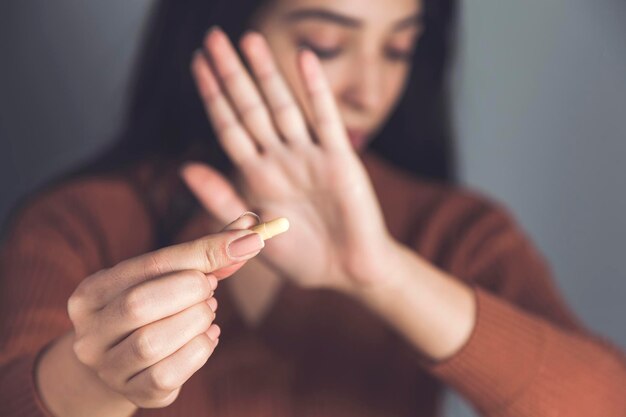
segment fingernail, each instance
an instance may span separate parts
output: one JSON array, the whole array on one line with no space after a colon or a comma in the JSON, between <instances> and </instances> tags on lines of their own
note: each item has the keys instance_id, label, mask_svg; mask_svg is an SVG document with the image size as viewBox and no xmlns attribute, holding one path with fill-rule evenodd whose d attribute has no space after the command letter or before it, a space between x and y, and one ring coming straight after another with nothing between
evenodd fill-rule
<instances>
[{"instance_id":1,"label":"fingernail","mask_svg":"<svg viewBox=\"0 0 626 417\"><path fill-rule=\"evenodd\" d=\"M234 227L235 224L244 217L246 216L250 216L254 217L257 221L257 224L262 223L261 219L260 218L256 213L249 211L245 211L237 218L225 226L222 230L223 231L232 229L236 229L238 227ZM238 228L242 228L244 227L240 227Z\"/></svg>"},{"instance_id":2,"label":"fingernail","mask_svg":"<svg viewBox=\"0 0 626 417\"><path fill-rule=\"evenodd\" d=\"M255 213L251 211L245 211L236 219L231 223L233 223L238 220L244 217L245 216L253 216L256 220L257 218L258 223L260 223L262 222L260 216Z\"/></svg>"},{"instance_id":3,"label":"fingernail","mask_svg":"<svg viewBox=\"0 0 626 417\"><path fill-rule=\"evenodd\" d=\"M228 245L227 250L230 257L235 259L245 257L249 255L253 254L257 252L264 247L265 244L259 233L251 233L233 241Z\"/></svg>"},{"instance_id":4,"label":"fingernail","mask_svg":"<svg viewBox=\"0 0 626 417\"><path fill-rule=\"evenodd\" d=\"M213 312L215 313L218 307L218 303L216 299L214 298L210 298L207 302L207 303Z\"/></svg>"},{"instance_id":5,"label":"fingernail","mask_svg":"<svg viewBox=\"0 0 626 417\"><path fill-rule=\"evenodd\" d=\"M246 37L255 33L255 31L251 29L247 29L241 34L240 39L242 39Z\"/></svg>"},{"instance_id":6,"label":"fingernail","mask_svg":"<svg viewBox=\"0 0 626 417\"><path fill-rule=\"evenodd\" d=\"M184 178L184 174L187 166L187 163L184 163L178 167L178 172L179 176L183 176ZM195 56L195 51L194 54Z\"/></svg>"},{"instance_id":7,"label":"fingernail","mask_svg":"<svg viewBox=\"0 0 626 417\"><path fill-rule=\"evenodd\" d=\"M219 336L221 332L221 329L216 324L212 324L206 332L207 336L212 340L215 341Z\"/></svg>"},{"instance_id":8,"label":"fingernail","mask_svg":"<svg viewBox=\"0 0 626 417\"><path fill-rule=\"evenodd\" d=\"M199 163L193 160L189 160L191 161L186 161L179 166L178 171L179 175L183 177L184 178L188 169L188 168L192 167L196 164L198 164ZM196 49L196 53L202 54L202 52L198 49L197 51Z\"/></svg>"},{"instance_id":9,"label":"fingernail","mask_svg":"<svg viewBox=\"0 0 626 417\"><path fill-rule=\"evenodd\" d=\"M206 33L207 35L210 34L214 33L215 31L219 30L219 26L217 25L214 25L210 26Z\"/></svg>"}]
</instances>

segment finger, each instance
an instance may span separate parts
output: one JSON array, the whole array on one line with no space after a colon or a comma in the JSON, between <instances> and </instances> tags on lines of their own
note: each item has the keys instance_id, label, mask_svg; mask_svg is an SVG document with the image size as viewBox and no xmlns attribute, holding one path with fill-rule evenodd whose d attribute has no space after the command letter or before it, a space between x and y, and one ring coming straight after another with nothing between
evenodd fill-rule
<instances>
[{"instance_id":1,"label":"finger","mask_svg":"<svg viewBox=\"0 0 626 417\"><path fill-rule=\"evenodd\" d=\"M241 45L246 58L250 65L271 111L274 120L282 136L287 142L304 144L312 142L307 129L305 120L288 87L278 69L270 49L262 35L255 32L250 32L242 38Z\"/></svg>"},{"instance_id":2,"label":"finger","mask_svg":"<svg viewBox=\"0 0 626 417\"><path fill-rule=\"evenodd\" d=\"M306 88L311 104L314 118L313 127L319 139L321 146L327 149L336 150L346 150L350 149L349 140L338 110L335 101L334 96L327 82L317 58L313 52L305 49L301 53L299 57L300 66Z\"/></svg>"},{"instance_id":3,"label":"finger","mask_svg":"<svg viewBox=\"0 0 626 417\"><path fill-rule=\"evenodd\" d=\"M199 163L187 163L181 170L181 175L191 190L210 214L219 221L226 222L242 212L249 215L239 217L221 230L247 229L261 222L260 218L253 213L246 210L243 200L237 194L236 190L226 178L216 170L207 165ZM241 262L212 272L218 280L231 276L246 263Z\"/></svg>"},{"instance_id":4,"label":"finger","mask_svg":"<svg viewBox=\"0 0 626 417\"><path fill-rule=\"evenodd\" d=\"M95 315L95 322L90 325L98 327L98 332L94 334L94 346L100 346L107 349L114 345L137 329L183 311L198 303L203 302L213 296L218 281L214 276L210 276L210 280L201 272L192 270L179 272L144 282L129 288L116 296Z\"/></svg>"},{"instance_id":5,"label":"finger","mask_svg":"<svg viewBox=\"0 0 626 417\"><path fill-rule=\"evenodd\" d=\"M229 102L223 93L212 68L202 52L197 52L194 56L192 63L192 72L206 111L220 144L228 156L235 165L242 165L258 156L257 146L240 123Z\"/></svg>"},{"instance_id":6,"label":"finger","mask_svg":"<svg viewBox=\"0 0 626 417\"><path fill-rule=\"evenodd\" d=\"M126 265L118 264L119 268L119 276L124 280L136 281L138 276L142 280L175 271L194 269L206 273L210 273L256 256L265 245L260 235L248 230L229 230L204 237L196 240L165 248L125 261Z\"/></svg>"},{"instance_id":7,"label":"finger","mask_svg":"<svg viewBox=\"0 0 626 417\"><path fill-rule=\"evenodd\" d=\"M246 211L247 207L229 180L215 169L205 164L191 162L185 164L181 170L181 175L187 185L206 210L214 217L221 222L226 223L236 217L241 213Z\"/></svg>"},{"instance_id":8,"label":"finger","mask_svg":"<svg viewBox=\"0 0 626 417\"><path fill-rule=\"evenodd\" d=\"M230 223L221 230L249 229L251 227L257 224L261 223L260 217L254 213L249 211L246 211L240 215L237 219ZM242 267L248 261L245 261L228 267L226 267L214 272L213 273L218 280L228 277L232 275Z\"/></svg>"},{"instance_id":9,"label":"finger","mask_svg":"<svg viewBox=\"0 0 626 417\"><path fill-rule=\"evenodd\" d=\"M142 282L174 272L194 270L208 274L249 259L257 255L265 244L260 234L247 230L228 230L191 241L161 249L123 261L111 268L100 271L93 275L79 286L78 293L72 296L72 310L87 312L96 310L108 300L113 299L112 294L118 294L127 289Z\"/></svg>"},{"instance_id":10,"label":"finger","mask_svg":"<svg viewBox=\"0 0 626 417\"><path fill-rule=\"evenodd\" d=\"M215 314L208 302L202 301L179 313L144 326L136 330L105 353L101 369L100 376L114 387L121 387L134 375L174 353L197 336L208 331L213 322Z\"/></svg>"},{"instance_id":11,"label":"finger","mask_svg":"<svg viewBox=\"0 0 626 417\"><path fill-rule=\"evenodd\" d=\"M224 227L222 230L248 229L258 224L262 223L260 217L256 213L249 211L245 211L247 212L242 213L239 217Z\"/></svg>"},{"instance_id":12,"label":"finger","mask_svg":"<svg viewBox=\"0 0 626 417\"><path fill-rule=\"evenodd\" d=\"M155 398L165 398L172 392L185 383L193 374L203 366L214 351L217 342L211 340L206 334L201 334L193 339L173 354L139 373L128 381L127 386L128 392L132 392L134 396L148 401Z\"/></svg>"},{"instance_id":13,"label":"finger","mask_svg":"<svg viewBox=\"0 0 626 417\"><path fill-rule=\"evenodd\" d=\"M205 47L211 57L211 61L237 113L250 134L254 137L263 149L269 149L279 144L280 140L274 127L268 110L255 84L240 59L235 49L225 34L220 29L215 28L207 36L205 40Z\"/></svg>"}]
</instances>

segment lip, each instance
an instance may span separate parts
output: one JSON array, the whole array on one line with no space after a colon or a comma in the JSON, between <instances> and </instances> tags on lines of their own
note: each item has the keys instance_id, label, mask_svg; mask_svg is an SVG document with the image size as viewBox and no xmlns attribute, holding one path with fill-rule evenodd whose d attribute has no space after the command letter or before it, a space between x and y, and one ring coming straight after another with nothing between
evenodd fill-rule
<instances>
[{"instance_id":1,"label":"lip","mask_svg":"<svg viewBox=\"0 0 626 417\"><path fill-rule=\"evenodd\" d=\"M366 132L361 130L347 128L347 132L348 136L353 148L359 150L363 148L367 142L367 136Z\"/></svg>"}]
</instances>

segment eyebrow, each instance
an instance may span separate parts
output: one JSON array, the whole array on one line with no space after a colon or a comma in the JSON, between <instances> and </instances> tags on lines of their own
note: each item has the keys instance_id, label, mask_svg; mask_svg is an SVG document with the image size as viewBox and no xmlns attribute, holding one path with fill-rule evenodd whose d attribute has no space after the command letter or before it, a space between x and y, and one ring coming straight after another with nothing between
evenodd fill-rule
<instances>
[{"instance_id":1,"label":"eyebrow","mask_svg":"<svg viewBox=\"0 0 626 417\"><path fill-rule=\"evenodd\" d=\"M285 19L290 22L294 22L309 19L315 19L328 21L350 28L359 28L363 26L363 22L355 18L322 8L307 8L292 11L286 14ZM421 24L423 17L422 13L418 12L407 17L401 19L393 24L392 29L394 32L411 26L415 26Z\"/></svg>"}]
</instances>

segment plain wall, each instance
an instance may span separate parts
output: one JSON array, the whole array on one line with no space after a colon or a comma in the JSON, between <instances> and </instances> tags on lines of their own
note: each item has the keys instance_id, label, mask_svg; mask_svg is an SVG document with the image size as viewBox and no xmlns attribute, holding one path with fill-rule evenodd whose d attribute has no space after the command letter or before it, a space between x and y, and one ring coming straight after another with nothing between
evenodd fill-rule
<instances>
[{"instance_id":1,"label":"plain wall","mask_svg":"<svg viewBox=\"0 0 626 417\"><path fill-rule=\"evenodd\" d=\"M567 0L503 2L488 0L480 2L464 2L461 6L458 53L454 71L455 121L459 144L462 179L465 184L484 191L508 205L548 259L555 271L555 278L571 307L592 328L626 348L626 330L622 321L626 315L626 264L622 262L626 249L626 194L624 190L626 167L626 3L622 0ZM22 0L3 0L0 6L0 218L4 217L18 197L87 155L98 152L117 130L127 87L127 75L151 0L112 0L105 2ZM465 416L473 414L460 398L453 396L448 402L448 415Z\"/></svg>"},{"instance_id":2,"label":"plain wall","mask_svg":"<svg viewBox=\"0 0 626 417\"><path fill-rule=\"evenodd\" d=\"M97 1L63 0L54 1L38 0L0 0L0 219L4 218L17 197L87 156L97 153L116 134L126 93L128 75L151 0L119 0Z\"/></svg>"},{"instance_id":3,"label":"plain wall","mask_svg":"<svg viewBox=\"0 0 626 417\"><path fill-rule=\"evenodd\" d=\"M626 2L619 0L603 0L592 2L577 0L503 2L491 1L464 3L455 78L457 126L464 181L487 191L509 205L553 265L557 280L571 305L592 327L626 345L626 334L624 298L626 294L626 264L622 262L626 249L626 74Z\"/></svg>"},{"instance_id":4,"label":"plain wall","mask_svg":"<svg viewBox=\"0 0 626 417\"><path fill-rule=\"evenodd\" d=\"M557 282L571 308L593 329L626 347L626 265L623 261L626 247L626 3L622 0L536 0L508 2L485 0L462 3L461 8L457 60L454 73L455 117L460 149L462 178L466 184L485 191L507 204L550 262ZM471 415L469 408L455 395L448 402L449 415Z\"/></svg>"}]
</instances>

